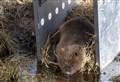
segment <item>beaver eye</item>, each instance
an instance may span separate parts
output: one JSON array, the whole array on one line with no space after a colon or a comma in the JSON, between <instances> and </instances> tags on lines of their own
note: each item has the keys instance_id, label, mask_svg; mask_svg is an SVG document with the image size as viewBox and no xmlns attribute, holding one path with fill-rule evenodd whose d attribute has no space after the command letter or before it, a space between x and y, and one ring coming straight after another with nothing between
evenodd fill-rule
<instances>
[{"instance_id":1,"label":"beaver eye","mask_svg":"<svg viewBox=\"0 0 120 82\"><path fill-rule=\"evenodd\" d=\"M78 56L78 52L76 50L74 53L75 56Z\"/></svg>"}]
</instances>

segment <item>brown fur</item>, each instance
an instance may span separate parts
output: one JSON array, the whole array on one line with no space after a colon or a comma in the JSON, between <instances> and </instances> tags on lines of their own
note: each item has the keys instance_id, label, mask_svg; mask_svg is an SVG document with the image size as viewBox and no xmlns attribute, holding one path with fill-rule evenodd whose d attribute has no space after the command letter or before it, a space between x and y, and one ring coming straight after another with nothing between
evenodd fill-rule
<instances>
[{"instance_id":1,"label":"brown fur","mask_svg":"<svg viewBox=\"0 0 120 82\"><path fill-rule=\"evenodd\" d=\"M56 55L59 66L63 72L63 73L68 74L72 74L81 69L84 61L85 60L84 56L85 58L85 52L84 48L89 39L89 37L87 33L88 32L93 34L94 31L93 26L86 18L82 17L75 17L77 18L72 18L72 19L66 22L62 25L60 26L59 31L60 39L56 47Z\"/></svg>"}]
</instances>

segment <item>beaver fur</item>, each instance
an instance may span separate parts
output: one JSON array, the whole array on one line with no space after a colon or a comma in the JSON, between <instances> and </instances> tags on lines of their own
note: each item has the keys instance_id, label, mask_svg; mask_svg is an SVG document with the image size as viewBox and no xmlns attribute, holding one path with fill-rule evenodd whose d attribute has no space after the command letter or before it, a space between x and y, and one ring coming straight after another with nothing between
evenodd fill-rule
<instances>
[{"instance_id":1,"label":"beaver fur","mask_svg":"<svg viewBox=\"0 0 120 82\"><path fill-rule=\"evenodd\" d=\"M77 17L76 17L69 20L62 24L59 29L59 35L58 33L59 40L57 44L55 49L56 53L57 61L59 66L63 72L63 73L72 75L73 74L82 68L85 61L86 60L85 49L86 44L89 40L90 36L89 37L88 33L93 34L94 34L94 31L93 24L91 23L85 18L81 16Z\"/></svg>"}]
</instances>

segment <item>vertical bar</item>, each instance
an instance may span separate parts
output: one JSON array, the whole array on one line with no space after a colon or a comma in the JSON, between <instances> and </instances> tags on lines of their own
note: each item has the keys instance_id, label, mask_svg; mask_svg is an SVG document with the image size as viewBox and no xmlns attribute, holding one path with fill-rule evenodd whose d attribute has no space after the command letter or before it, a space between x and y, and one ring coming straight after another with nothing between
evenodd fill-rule
<instances>
[{"instance_id":1,"label":"vertical bar","mask_svg":"<svg viewBox=\"0 0 120 82\"><path fill-rule=\"evenodd\" d=\"M36 56L39 61L40 48L39 44L40 46L39 36L39 30L38 32L39 24L39 14L38 10L39 6L38 0L33 0L34 8L34 17L35 21L34 19L35 23L35 27L36 41L37 50L36 53L37 51Z\"/></svg>"},{"instance_id":2,"label":"vertical bar","mask_svg":"<svg viewBox=\"0 0 120 82\"><path fill-rule=\"evenodd\" d=\"M94 0L93 2L94 4L93 8L94 6L93 10L94 8L94 26L96 38L95 47L96 57L96 61L95 59L96 63L98 63L100 66L100 62L99 49L99 32L98 19L98 0Z\"/></svg>"}]
</instances>

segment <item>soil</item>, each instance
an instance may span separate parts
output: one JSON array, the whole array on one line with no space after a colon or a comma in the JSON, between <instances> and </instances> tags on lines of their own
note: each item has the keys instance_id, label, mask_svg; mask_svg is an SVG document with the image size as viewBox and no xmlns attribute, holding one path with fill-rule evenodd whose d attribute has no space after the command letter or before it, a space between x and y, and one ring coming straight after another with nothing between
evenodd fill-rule
<instances>
[{"instance_id":1,"label":"soil","mask_svg":"<svg viewBox=\"0 0 120 82\"><path fill-rule=\"evenodd\" d=\"M0 17L1 17L0 20L0 29L2 29L8 34L9 34L10 37L12 41L16 44L15 47L17 53L24 53L31 54L35 54L35 39L34 24L34 20L33 7L33 3L29 1L30 2L25 2L25 0L21 1L17 0L9 0L5 1L4 0L0 1L2 2L1 6L2 10L1 11L2 13Z\"/></svg>"}]
</instances>

